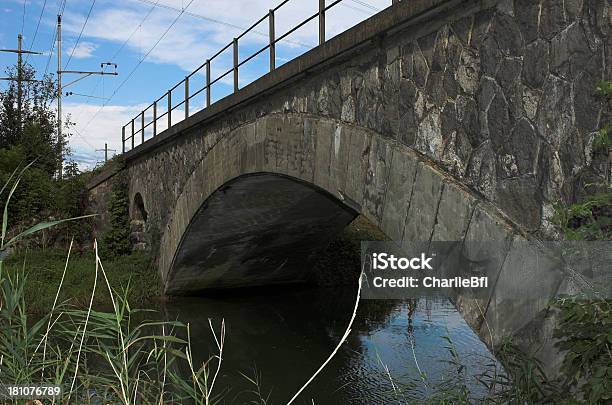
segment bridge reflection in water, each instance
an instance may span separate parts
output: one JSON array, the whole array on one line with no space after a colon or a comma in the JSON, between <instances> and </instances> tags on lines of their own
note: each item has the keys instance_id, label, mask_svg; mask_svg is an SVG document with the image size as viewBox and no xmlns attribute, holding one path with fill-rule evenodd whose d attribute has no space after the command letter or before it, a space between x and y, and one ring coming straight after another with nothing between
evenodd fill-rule
<instances>
[{"instance_id":1,"label":"bridge reflection in water","mask_svg":"<svg viewBox=\"0 0 612 405\"><path fill-rule=\"evenodd\" d=\"M257 399L251 391L256 388L243 377L241 373L251 378L257 373L263 398L271 392L269 403L285 403L315 371L335 347L344 331L354 306L354 288L290 289L284 287L273 291L265 290L249 294L220 295L216 298L189 297L168 303L165 308L167 318L191 323L191 336L196 363L204 361L217 349L208 328L208 317L217 325L225 318L227 330L223 361L217 393L224 392L225 404L242 404ZM485 371L494 358L448 300L433 297L413 300L362 301L351 335L333 360L301 396L306 404L312 397L317 405L392 403L399 399L422 398L457 373L457 368L446 362L452 360L444 335L450 338L466 368L469 386L475 396L484 395L483 388L473 377ZM427 375L427 386L422 382L415 360L416 355L419 369ZM395 392L384 367L389 369L394 384L402 393Z\"/></svg>"}]
</instances>

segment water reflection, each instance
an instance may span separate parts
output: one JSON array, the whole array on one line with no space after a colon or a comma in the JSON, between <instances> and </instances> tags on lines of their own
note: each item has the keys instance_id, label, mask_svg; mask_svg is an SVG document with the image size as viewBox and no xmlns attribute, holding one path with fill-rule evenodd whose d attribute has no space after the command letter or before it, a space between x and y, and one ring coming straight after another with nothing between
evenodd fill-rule
<instances>
[{"instance_id":1,"label":"water reflection","mask_svg":"<svg viewBox=\"0 0 612 405\"><path fill-rule=\"evenodd\" d=\"M283 404L292 396L329 355L343 334L353 309L355 290L343 288L328 289L270 290L213 297L184 298L167 304L164 309L167 318L190 322L193 351L196 362L205 361L216 349L208 327L208 317L217 325L224 319L226 323L226 343L217 393L222 392L226 404L242 404L258 398L253 391L259 389L264 398L269 397L268 404ZM486 348L459 315L450 302L441 298L422 298L418 300L362 300L351 335L336 357L303 394L297 404L318 404L367 404L397 402L398 392L427 395L433 383L456 371L447 361L452 360L444 335L450 338L469 373L478 374L491 357ZM258 388L246 379L245 375L260 382ZM427 376L426 382L421 379L422 374ZM473 390L479 389L474 381Z\"/></svg>"}]
</instances>

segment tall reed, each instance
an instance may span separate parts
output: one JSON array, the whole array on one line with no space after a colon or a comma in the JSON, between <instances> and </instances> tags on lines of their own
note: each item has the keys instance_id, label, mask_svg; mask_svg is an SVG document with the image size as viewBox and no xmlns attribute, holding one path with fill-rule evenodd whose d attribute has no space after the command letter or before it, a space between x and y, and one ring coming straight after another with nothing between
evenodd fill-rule
<instances>
[{"instance_id":1,"label":"tall reed","mask_svg":"<svg viewBox=\"0 0 612 405\"><path fill-rule=\"evenodd\" d=\"M61 404L122 404L126 405L145 404L190 403L211 405L220 402L221 396L214 393L215 382L220 372L225 335L225 322L216 328L209 319L209 325L219 351L203 364L194 364L188 325L175 321L144 320L152 311L133 309L128 302L129 285L119 290L111 286L98 251L97 242L94 242L95 258L92 268L81 270L96 272L87 309L78 309L58 300L72 249L72 242L67 253L66 263L53 304L47 313L35 320L28 317L28 304L24 297L27 270L25 264L20 270L10 273L3 271L3 262L20 240L37 232L81 217L38 224L8 239L8 206L27 166L19 171L15 170L0 191L0 196L8 189L3 213L0 246L0 384L60 385L64 388L61 398L45 399L46 403ZM97 311L93 308L94 296L102 291L110 295L112 312ZM187 364L189 375L178 373L181 363ZM186 331L187 339L179 338L181 330Z\"/></svg>"}]
</instances>

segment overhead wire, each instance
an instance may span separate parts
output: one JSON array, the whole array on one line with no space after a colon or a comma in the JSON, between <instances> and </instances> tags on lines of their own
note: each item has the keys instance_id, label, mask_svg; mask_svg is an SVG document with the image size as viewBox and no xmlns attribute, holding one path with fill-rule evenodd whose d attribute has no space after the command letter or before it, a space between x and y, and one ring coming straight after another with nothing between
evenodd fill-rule
<instances>
[{"instance_id":1,"label":"overhead wire","mask_svg":"<svg viewBox=\"0 0 612 405\"><path fill-rule=\"evenodd\" d=\"M25 23L26 7L27 0L23 0L23 8L22 19L22 23L20 31L20 34L23 34L24 27Z\"/></svg>"},{"instance_id":2,"label":"overhead wire","mask_svg":"<svg viewBox=\"0 0 612 405\"><path fill-rule=\"evenodd\" d=\"M241 31L246 31L248 27L245 27L224 21L199 14L191 12L185 12L185 15L200 19L235 29ZM158 1L154 3L152 0L137 0L137 1L148 4L154 5L154 6L171 10L178 12L182 10L181 9L162 3ZM287 39L283 39L282 41L293 44L312 49L313 45L304 43L298 41ZM270 34L255 30L252 30L252 32L263 37L268 38Z\"/></svg>"},{"instance_id":3,"label":"overhead wire","mask_svg":"<svg viewBox=\"0 0 612 405\"><path fill-rule=\"evenodd\" d=\"M86 27L91 14L94 7L96 3L96 0L93 0L83 25L78 36L75 44L73 47L69 57L64 67L64 71L67 68L77 48L85 28Z\"/></svg>"},{"instance_id":4,"label":"overhead wire","mask_svg":"<svg viewBox=\"0 0 612 405\"><path fill-rule=\"evenodd\" d=\"M37 23L33 37L29 47L29 51L32 51L35 40L37 36L42 18L46 7L47 1L48 0L44 0L43 6ZM28 60L30 55L29 53L26 57L26 64Z\"/></svg>"},{"instance_id":5,"label":"overhead wire","mask_svg":"<svg viewBox=\"0 0 612 405\"><path fill-rule=\"evenodd\" d=\"M195 0L190 0L188 4L184 7L173 21L159 38L154 44L143 56L134 67L130 72L126 78L115 88L113 92L105 103L101 106L87 123L84 128L85 131L91 123L108 103L117 93L123 86L126 82L130 80L134 73L142 63L165 37L178 21L181 17Z\"/></svg>"},{"instance_id":6,"label":"overhead wire","mask_svg":"<svg viewBox=\"0 0 612 405\"><path fill-rule=\"evenodd\" d=\"M362 6L370 9L377 12L381 11L380 9L376 7L365 1L359 0L349 0L351 1Z\"/></svg>"},{"instance_id":7,"label":"overhead wire","mask_svg":"<svg viewBox=\"0 0 612 405\"><path fill-rule=\"evenodd\" d=\"M138 25L131 33L129 36L116 51L112 57L111 56L111 61L114 61L115 59L122 51L127 44L132 38L135 34L143 25L155 9L155 5L153 5L142 19ZM93 89L91 93L95 93L100 83L104 84L103 80L104 80L104 76L99 76ZM91 100L89 98L84 104L89 104ZM80 114L75 120L76 122L80 118ZM157 0L156 3L157 3L161 0ZM103 86L103 94L104 92L104 85ZM105 100L107 99L103 97Z\"/></svg>"},{"instance_id":8,"label":"overhead wire","mask_svg":"<svg viewBox=\"0 0 612 405\"><path fill-rule=\"evenodd\" d=\"M46 65L44 74L45 76L48 72L50 66L50 62L54 51L57 37L57 30L54 30L54 35L53 35L48 58ZM62 16L65 10L65 8L67 0L60 0L60 2L58 2L58 10L57 12L58 16Z\"/></svg>"},{"instance_id":9,"label":"overhead wire","mask_svg":"<svg viewBox=\"0 0 612 405\"><path fill-rule=\"evenodd\" d=\"M160 0L156 0L156 1L151 7L147 13L136 28L135 28L129 36L122 44L115 53L112 57L111 59L115 59L118 55L132 38L135 34L142 26L155 9L156 5L158 4Z\"/></svg>"}]
</instances>

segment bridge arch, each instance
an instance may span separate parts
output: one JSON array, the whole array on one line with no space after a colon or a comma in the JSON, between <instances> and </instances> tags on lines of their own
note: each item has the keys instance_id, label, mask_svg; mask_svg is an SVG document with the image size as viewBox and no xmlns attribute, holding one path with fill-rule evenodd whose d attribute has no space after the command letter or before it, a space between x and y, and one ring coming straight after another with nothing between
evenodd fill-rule
<instances>
[{"instance_id":1,"label":"bridge arch","mask_svg":"<svg viewBox=\"0 0 612 405\"><path fill-rule=\"evenodd\" d=\"M234 277L227 269L254 258L237 255L232 258L227 256L232 250L220 253L210 241L215 240L227 246L241 243L240 238L245 236L237 226L249 223L249 218L236 218L241 209L248 217L249 194L258 191L251 202L264 200L267 193L282 193L294 203L308 197L316 210L302 213L332 236L359 213L375 224L393 240L423 241L476 239L511 240L515 234L512 227L495 208L485 203L456 179L423 158L411 149L371 130L334 119L304 114L266 115L234 129L218 140L194 167L184 184L169 217L160 245L159 265L166 293L181 293L208 288L235 286L257 284L254 277ZM222 200L234 207L225 217L217 202ZM265 217L282 211L280 207L271 206L268 213L257 212ZM282 267L282 259L269 259L275 264L270 271ZM202 273L204 267L213 269L206 278ZM277 282L289 281L284 275ZM296 220L301 215L293 210ZM222 228L231 231L218 233ZM291 232L285 228L287 238ZM321 245L312 244L314 250Z\"/></svg>"}]
</instances>

